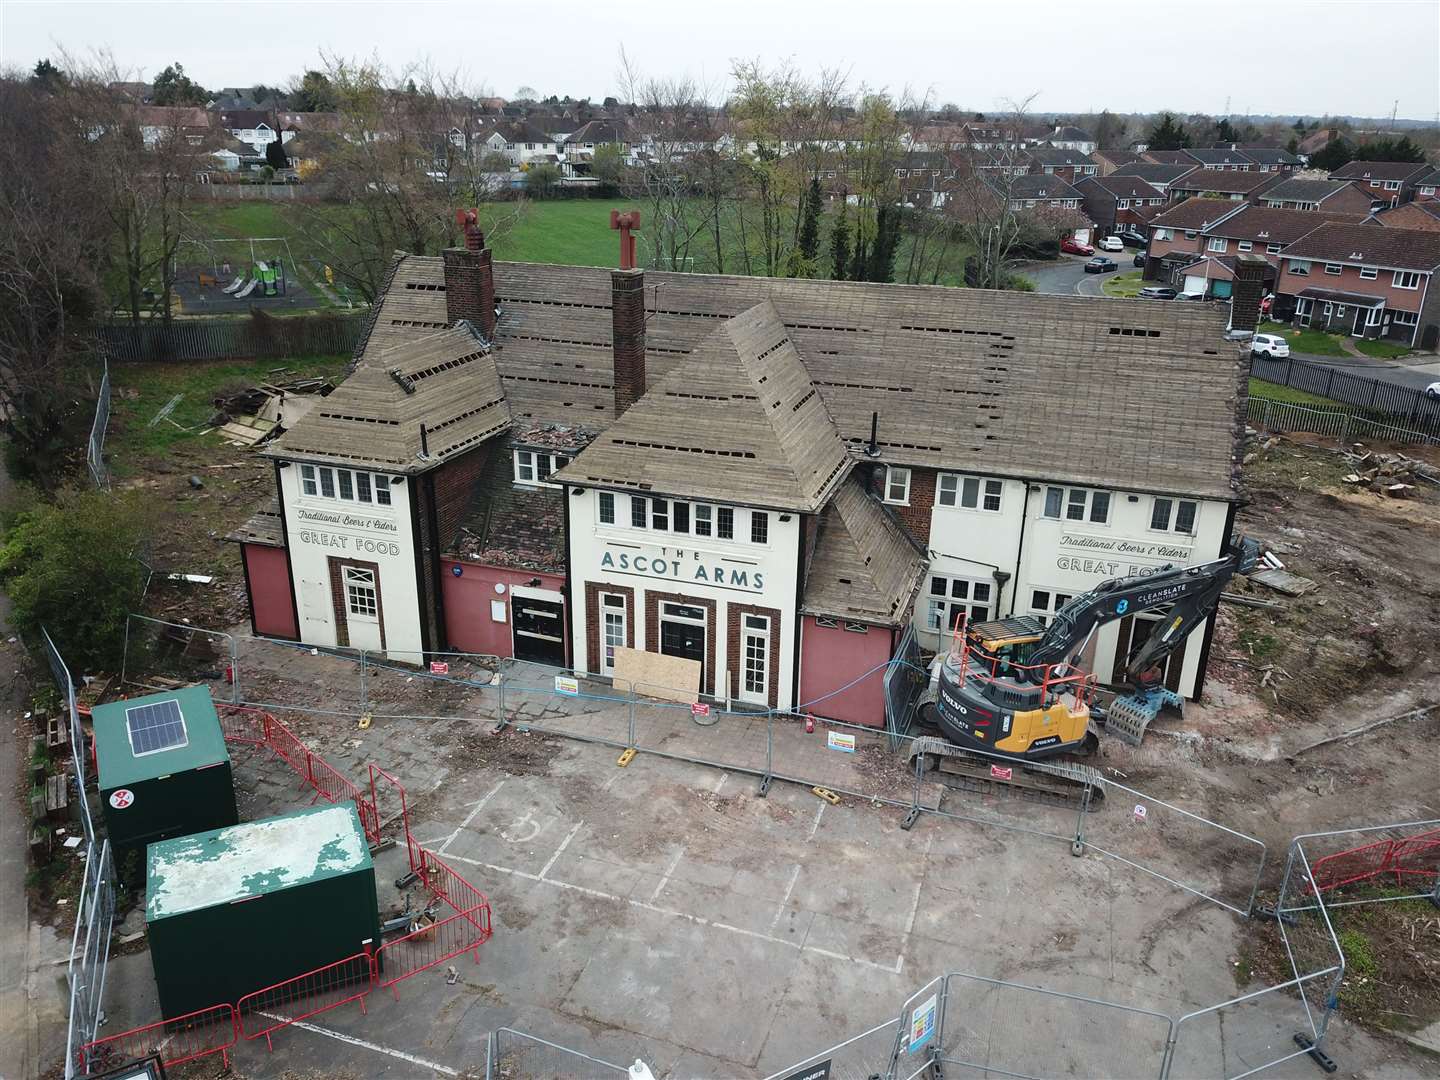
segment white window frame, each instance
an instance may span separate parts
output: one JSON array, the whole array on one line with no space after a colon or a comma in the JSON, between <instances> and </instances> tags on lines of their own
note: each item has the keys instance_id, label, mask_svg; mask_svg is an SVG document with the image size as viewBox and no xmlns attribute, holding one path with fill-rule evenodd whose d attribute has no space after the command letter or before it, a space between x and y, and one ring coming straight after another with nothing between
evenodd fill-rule
<instances>
[{"instance_id":1,"label":"white window frame","mask_svg":"<svg viewBox=\"0 0 1440 1080\"><path fill-rule=\"evenodd\" d=\"M1210 237L1207 244L1207 250L1212 252L1223 253L1227 250L1227 240L1223 237Z\"/></svg>"},{"instance_id":2,"label":"white window frame","mask_svg":"<svg viewBox=\"0 0 1440 1080\"><path fill-rule=\"evenodd\" d=\"M1266 250L1267 254L1279 254L1283 249L1283 245L1279 244L1271 243L1266 245Z\"/></svg>"},{"instance_id":3,"label":"white window frame","mask_svg":"<svg viewBox=\"0 0 1440 1080\"><path fill-rule=\"evenodd\" d=\"M1168 496L1153 496L1148 529L1153 532L1162 532L1193 536L1197 531L1199 513L1199 503L1195 500L1182 499ZM1187 514L1190 520L1188 529L1181 526L1181 518ZM1157 516L1162 513L1163 506L1163 519L1157 524Z\"/></svg>"},{"instance_id":4,"label":"white window frame","mask_svg":"<svg viewBox=\"0 0 1440 1080\"><path fill-rule=\"evenodd\" d=\"M1414 312L1406 311L1402 309L1392 309L1391 313L1395 325L1408 326L1414 326L1418 324L1418 313Z\"/></svg>"},{"instance_id":5,"label":"white window frame","mask_svg":"<svg viewBox=\"0 0 1440 1080\"><path fill-rule=\"evenodd\" d=\"M1359 270L1359 278L1366 280L1375 280L1378 276L1378 267L1361 266Z\"/></svg>"},{"instance_id":6,"label":"white window frame","mask_svg":"<svg viewBox=\"0 0 1440 1080\"><path fill-rule=\"evenodd\" d=\"M967 621L985 621L991 618L996 600L996 587L993 579L930 571L926 578L926 628L931 632L944 635L953 632L957 615L964 614ZM933 591L936 581L944 581L944 595ZM963 585L963 595L957 595L957 583Z\"/></svg>"},{"instance_id":7,"label":"white window frame","mask_svg":"<svg viewBox=\"0 0 1440 1080\"><path fill-rule=\"evenodd\" d=\"M1368 327L1380 325L1381 319L1382 308L1378 307L1373 307L1368 310L1365 325Z\"/></svg>"},{"instance_id":8,"label":"white window frame","mask_svg":"<svg viewBox=\"0 0 1440 1080\"><path fill-rule=\"evenodd\" d=\"M1155 241L1169 241L1173 235L1170 229L1166 228L1156 228L1154 234Z\"/></svg>"},{"instance_id":9,"label":"white window frame","mask_svg":"<svg viewBox=\"0 0 1440 1080\"><path fill-rule=\"evenodd\" d=\"M551 454L536 450L515 448L512 457L515 483L532 487L558 488L562 485L548 482L548 477L552 475L567 463L568 459L561 455ZM543 461L548 467L544 474L544 479L540 478L540 467Z\"/></svg>"},{"instance_id":10,"label":"white window frame","mask_svg":"<svg viewBox=\"0 0 1440 1080\"><path fill-rule=\"evenodd\" d=\"M302 495L318 497L319 491L316 469L315 465L301 464L300 471Z\"/></svg>"},{"instance_id":11,"label":"white window frame","mask_svg":"<svg viewBox=\"0 0 1440 1080\"><path fill-rule=\"evenodd\" d=\"M1287 272L1295 276L1300 276L1304 277L1309 276L1311 263L1309 260L1297 259L1291 259L1287 261Z\"/></svg>"},{"instance_id":12,"label":"white window frame","mask_svg":"<svg viewBox=\"0 0 1440 1080\"><path fill-rule=\"evenodd\" d=\"M891 466L886 466L884 502L888 504L909 506L912 478L912 471L909 467Z\"/></svg>"},{"instance_id":13,"label":"white window frame","mask_svg":"<svg viewBox=\"0 0 1440 1080\"><path fill-rule=\"evenodd\" d=\"M1041 516L1052 520L1099 525L1108 525L1110 521L1110 512L1113 502L1112 494L1109 490L1047 484L1041 507ZM1052 512L1052 498L1057 502L1057 508ZM1095 517L1097 507L1101 508L1101 517ZM1078 515L1074 512L1076 508L1080 509Z\"/></svg>"},{"instance_id":14,"label":"white window frame","mask_svg":"<svg viewBox=\"0 0 1440 1080\"><path fill-rule=\"evenodd\" d=\"M1194 230L1185 230L1184 234L1186 239L1196 239L1198 236L1198 231Z\"/></svg>"},{"instance_id":15,"label":"white window frame","mask_svg":"<svg viewBox=\"0 0 1440 1080\"><path fill-rule=\"evenodd\" d=\"M740 699L755 704L768 704L771 658L770 654L771 632L771 621L769 616L746 613L741 614L740 653ZM753 653L753 658L757 663L752 664L751 640L758 640L759 646ZM752 688L752 683L758 684L758 688Z\"/></svg>"},{"instance_id":16,"label":"white window frame","mask_svg":"<svg viewBox=\"0 0 1440 1080\"><path fill-rule=\"evenodd\" d=\"M1344 270L1343 264L1331 263L1324 264L1324 274L1331 276L1338 276L1342 274Z\"/></svg>"},{"instance_id":17,"label":"white window frame","mask_svg":"<svg viewBox=\"0 0 1440 1080\"><path fill-rule=\"evenodd\" d=\"M769 521L769 513L764 511L752 510L750 514L750 530L748 536L749 542L761 546L768 546L770 540ZM764 534L763 538L756 539L757 526Z\"/></svg>"},{"instance_id":18,"label":"white window frame","mask_svg":"<svg viewBox=\"0 0 1440 1080\"><path fill-rule=\"evenodd\" d=\"M1418 290L1422 274L1416 271L1396 270L1393 274L1392 281L1395 288L1410 290Z\"/></svg>"},{"instance_id":19,"label":"white window frame","mask_svg":"<svg viewBox=\"0 0 1440 1080\"><path fill-rule=\"evenodd\" d=\"M1237 242L1237 250L1241 252L1248 252L1253 249L1253 245L1252 241L1242 240Z\"/></svg>"},{"instance_id":20,"label":"white window frame","mask_svg":"<svg viewBox=\"0 0 1440 1080\"><path fill-rule=\"evenodd\" d=\"M1383 188L1388 191L1399 191L1401 188L1401 181L1390 180L1388 181L1384 181Z\"/></svg>"},{"instance_id":21,"label":"white window frame","mask_svg":"<svg viewBox=\"0 0 1440 1080\"><path fill-rule=\"evenodd\" d=\"M943 473L938 476L936 502L941 507L984 513L997 513L1003 510L1004 481L998 478L971 474Z\"/></svg>"},{"instance_id":22,"label":"white window frame","mask_svg":"<svg viewBox=\"0 0 1440 1080\"><path fill-rule=\"evenodd\" d=\"M614 648L625 647L628 631L628 612L624 595L619 593L600 592L598 596L600 633L600 665L602 674L614 674ZM610 619L612 615L617 617L619 632L618 641L612 644L609 640ZM619 600L618 604L608 603L612 600Z\"/></svg>"},{"instance_id":23,"label":"white window frame","mask_svg":"<svg viewBox=\"0 0 1440 1080\"><path fill-rule=\"evenodd\" d=\"M616 501L614 492L601 491L597 493L597 522L602 525L613 526L617 524L616 517ZM608 505L608 521L606 517L607 503Z\"/></svg>"}]
</instances>

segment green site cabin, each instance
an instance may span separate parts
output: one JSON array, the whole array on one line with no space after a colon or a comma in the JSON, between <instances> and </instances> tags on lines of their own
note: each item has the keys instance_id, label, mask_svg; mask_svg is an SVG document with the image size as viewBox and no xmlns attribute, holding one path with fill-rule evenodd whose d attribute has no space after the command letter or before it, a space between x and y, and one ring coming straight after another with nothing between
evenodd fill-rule
<instances>
[{"instance_id":1,"label":"green site cabin","mask_svg":"<svg viewBox=\"0 0 1440 1080\"><path fill-rule=\"evenodd\" d=\"M238 821L230 759L219 717L207 686L195 686L96 706L92 712L99 787L111 846L121 854L161 839L232 825ZM153 738L147 741L141 720L162 711L168 717L180 716L176 737L157 749Z\"/></svg>"},{"instance_id":2,"label":"green site cabin","mask_svg":"<svg viewBox=\"0 0 1440 1080\"><path fill-rule=\"evenodd\" d=\"M347 801L150 844L147 853L146 930L162 1012L167 1017L229 1002L379 946L379 921L373 861L355 806ZM367 960L343 967L329 985L370 976ZM279 999L246 1004L280 1008Z\"/></svg>"}]
</instances>

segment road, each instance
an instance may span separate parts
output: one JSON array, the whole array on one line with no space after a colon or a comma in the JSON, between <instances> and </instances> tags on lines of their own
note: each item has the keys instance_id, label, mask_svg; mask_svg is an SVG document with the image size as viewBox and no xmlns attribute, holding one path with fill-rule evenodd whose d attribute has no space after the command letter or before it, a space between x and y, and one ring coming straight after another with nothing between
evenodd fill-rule
<instances>
[{"instance_id":1,"label":"road","mask_svg":"<svg viewBox=\"0 0 1440 1080\"><path fill-rule=\"evenodd\" d=\"M1298 353L1292 354L1294 361L1334 370L1362 378L1373 379L1397 386L1421 390L1440 379L1440 359L1431 356L1428 363L1403 365L1367 357L1344 356L1340 357ZM1272 361L1257 357L1254 367L1254 374L1270 381L1285 383L1285 361Z\"/></svg>"},{"instance_id":2,"label":"road","mask_svg":"<svg viewBox=\"0 0 1440 1080\"><path fill-rule=\"evenodd\" d=\"M1082 267L1090 258L1084 256L1062 255L1058 262L1028 263L1018 269L1019 274L1034 283L1037 292L1051 294L1094 296L1102 296L1102 282L1111 275L1085 274ZM1120 268L1114 273L1125 273L1135 269L1132 264L1135 251L1127 248L1124 252L1096 252L1117 262Z\"/></svg>"}]
</instances>

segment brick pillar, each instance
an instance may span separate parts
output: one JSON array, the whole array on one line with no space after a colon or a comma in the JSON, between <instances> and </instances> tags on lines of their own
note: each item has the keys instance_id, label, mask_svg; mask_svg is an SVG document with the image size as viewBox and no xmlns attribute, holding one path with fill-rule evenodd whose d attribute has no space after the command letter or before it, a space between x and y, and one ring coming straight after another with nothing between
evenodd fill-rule
<instances>
[{"instance_id":1,"label":"brick pillar","mask_svg":"<svg viewBox=\"0 0 1440 1080\"><path fill-rule=\"evenodd\" d=\"M646 385L645 348L644 274L642 269L612 270L612 322L615 410L617 418L644 394Z\"/></svg>"},{"instance_id":2,"label":"brick pillar","mask_svg":"<svg viewBox=\"0 0 1440 1080\"><path fill-rule=\"evenodd\" d=\"M451 325L462 319L468 320L482 332L487 339L493 338L495 326L492 252L487 248L476 250L467 248L447 248L442 253L446 291L446 308L447 322ZM467 246L472 237L467 234Z\"/></svg>"},{"instance_id":3,"label":"brick pillar","mask_svg":"<svg viewBox=\"0 0 1440 1080\"><path fill-rule=\"evenodd\" d=\"M1260 304L1264 293L1264 280L1269 263L1261 256L1249 253L1243 253L1236 256L1231 304L1231 331L1236 332L1253 332L1258 325Z\"/></svg>"}]
</instances>

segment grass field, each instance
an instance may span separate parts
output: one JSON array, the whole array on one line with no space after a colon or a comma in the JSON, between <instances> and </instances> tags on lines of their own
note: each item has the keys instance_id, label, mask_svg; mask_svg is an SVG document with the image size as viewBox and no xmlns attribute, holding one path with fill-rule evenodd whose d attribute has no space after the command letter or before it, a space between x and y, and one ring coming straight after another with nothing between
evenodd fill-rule
<instances>
[{"instance_id":1,"label":"grass field","mask_svg":"<svg viewBox=\"0 0 1440 1080\"><path fill-rule=\"evenodd\" d=\"M1355 343L1359 351L1368 356L1378 359L1392 359L1403 356L1412 351L1410 347L1389 342L1367 339L1359 339Z\"/></svg>"},{"instance_id":2,"label":"grass field","mask_svg":"<svg viewBox=\"0 0 1440 1080\"><path fill-rule=\"evenodd\" d=\"M1283 403L1322 407L1345 407L1339 402L1317 395L1252 377L1249 383L1250 397L1261 398Z\"/></svg>"},{"instance_id":3,"label":"grass field","mask_svg":"<svg viewBox=\"0 0 1440 1080\"><path fill-rule=\"evenodd\" d=\"M1142 277L1142 272L1137 270L1133 272L1112 274L1106 277L1102 283L1102 291L1106 296L1118 298L1136 298L1143 286Z\"/></svg>"},{"instance_id":4,"label":"grass field","mask_svg":"<svg viewBox=\"0 0 1440 1080\"><path fill-rule=\"evenodd\" d=\"M1338 356L1347 355L1340 345L1336 336L1312 329L1298 329L1282 324L1271 322L1264 322L1258 328L1260 332L1282 336L1289 344L1292 352L1306 353L1311 355Z\"/></svg>"}]
</instances>

